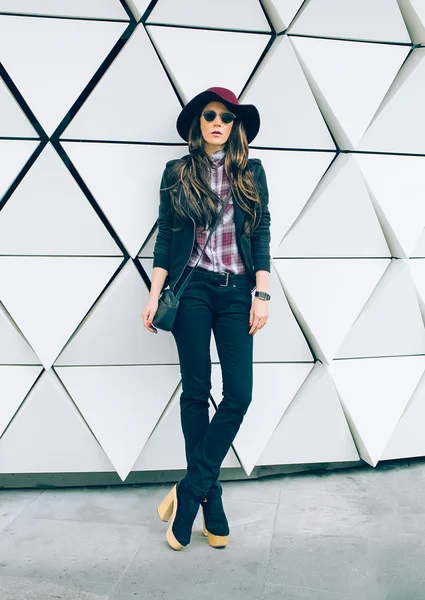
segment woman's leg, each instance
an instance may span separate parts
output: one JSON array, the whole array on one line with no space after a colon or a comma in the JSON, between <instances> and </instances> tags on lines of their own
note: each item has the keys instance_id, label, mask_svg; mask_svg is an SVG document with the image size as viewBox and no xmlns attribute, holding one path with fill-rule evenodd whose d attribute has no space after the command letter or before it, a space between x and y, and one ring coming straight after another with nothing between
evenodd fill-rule
<instances>
[{"instance_id":1,"label":"woman's leg","mask_svg":"<svg viewBox=\"0 0 425 600\"><path fill-rule=\"evenodd\" d=\"M205 494L212 484L218 477L221 465L239 429L252 398L253 372L253 336L249 335L249 317L252 301L252 297L248 286L244 285L239 287L208 286L213 296L213 306L214 310L213 329L221 366L223 382L223 398L200 443L192 453L188 465L188 472L184 479L186 484L197 494Z\"/></svg>"},{"instance_id":2,"label":"woman's leg","mask_svg":"<svg viewBox=\"0 0 425 600\"><path fill-rule=\"evenodd\" d=\"M210 346L213 317L209 297L204 283L195 281L189 283L181 297L174 327L172 332L175 339L178 351L182 381L182 392L180 398L180 412L182 429L185 441L185 450L188 462L194 450L202 441L209 425L209 398L211 386L211 369Z\"/></svg>"}]
</instances>

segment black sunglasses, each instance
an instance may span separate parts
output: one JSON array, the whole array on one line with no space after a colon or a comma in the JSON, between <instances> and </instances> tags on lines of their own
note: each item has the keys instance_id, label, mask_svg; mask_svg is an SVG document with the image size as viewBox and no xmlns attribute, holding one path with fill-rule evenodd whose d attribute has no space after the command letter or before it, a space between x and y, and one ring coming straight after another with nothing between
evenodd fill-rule
<instances>
[{"instance_id":1,"label":"black sunglasses","mask_svg":"<svg viewBox=\"0 0 425 600\"><path fill-rule=\"evenodd\" d=\"M222 112L219 116L224 124L228 124L231 123L235 118L236 120L236 115L231 112ZM207 110L202 113L202 114L204 118L207 122L213 122L216 117L218 113L212 110Z\"/></svg>"}]
</instances>

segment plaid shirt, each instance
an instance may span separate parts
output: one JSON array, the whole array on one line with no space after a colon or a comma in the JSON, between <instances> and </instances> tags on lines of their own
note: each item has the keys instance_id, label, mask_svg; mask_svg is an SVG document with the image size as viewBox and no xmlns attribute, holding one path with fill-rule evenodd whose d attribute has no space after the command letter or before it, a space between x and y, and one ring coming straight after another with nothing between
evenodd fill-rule
<instances>
[{"instance_id":1,"label":"plaid shirt","mask_svg":"<svg viewBox=\"0 0 425 600\"><path fill-rule=\"evenodd\" d=\"M244 266L239 254L237 245L234 218L234 210L232 197L230 197L222 218L212 235L198 266L211 271L227 271L236 274L240 274L245 272ZM211 188L218 194L221 199L225 199L229 190L229 183L224 168L224 163L225 151L221 149L209 156L212 162L211 171ZM194 248L188 264L191 267L195 266L205 244L208 234L201 227L197 227L196 231Z\"/></svg>"}]
</instances>

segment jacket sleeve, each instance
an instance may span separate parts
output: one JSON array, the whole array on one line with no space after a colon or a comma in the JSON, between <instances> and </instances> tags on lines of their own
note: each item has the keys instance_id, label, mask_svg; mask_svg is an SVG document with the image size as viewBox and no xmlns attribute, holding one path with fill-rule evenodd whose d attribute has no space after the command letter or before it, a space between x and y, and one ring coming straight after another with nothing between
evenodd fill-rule
<instances>
[{"instance_id":1,"label":"jacket sleeve","mask_svg":"<svg viewBox=\"0 0 425 600\"><path fill-rule=\"evenodd\" d=\"M251 237L251 253L255 272L259 270L265 270L270 272L270 213L268 205L269 199L268 189L266 176L264 168L259 159L256 160L255 176L258 187L261 204L261 212L260 219Z\"/></svg>"},{"instance_id":2,"label":"jacket sleeve","mask_svg":"<svg viewBox=\"0 0 425 600\"><path fill-rule=\"evenodd\" d=\"M172 237L173 217L173 213L170 194L170 190L164 190L169 184L167 176L167 167L164 168L160 186L160 195L158 221L158 232L153 253L154 258L153 267L161 267L169 272L170 262L170 253Z\"/></svg>"}]
</instances>

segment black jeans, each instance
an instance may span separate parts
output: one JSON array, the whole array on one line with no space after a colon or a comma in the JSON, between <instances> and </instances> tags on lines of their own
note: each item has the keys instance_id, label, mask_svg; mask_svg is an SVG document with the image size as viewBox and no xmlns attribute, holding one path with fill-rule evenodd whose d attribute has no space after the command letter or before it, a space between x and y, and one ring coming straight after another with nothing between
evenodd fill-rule
<instances>
[{"instance_id":1,"label":"black jeans","mask_svg":"<svg viewBox=\"0 0 425 600\"><path fill-rule=\"evenodd\" d=\"M253 374L253 336L249 335L249 315L252 303L251 286L247 275L230 278L227 286L221 286L213 282L214 276L210 272L198 267L180 298L180 303L172 333L175 339L178 351L182 381L182 392L180 398L180 411L187 461L187 472L183 482L196 494L204 498L211 487L211 495L218 494L221 488L218 478L221 465L239 429L252 398ZM210 349L211 331L213 331L221 367L223 383L223 397L210 423L208 409L211 386L211 364ZM190 269L186 268L176 288L176 292Z\"/></svg>"}]
</instances>

